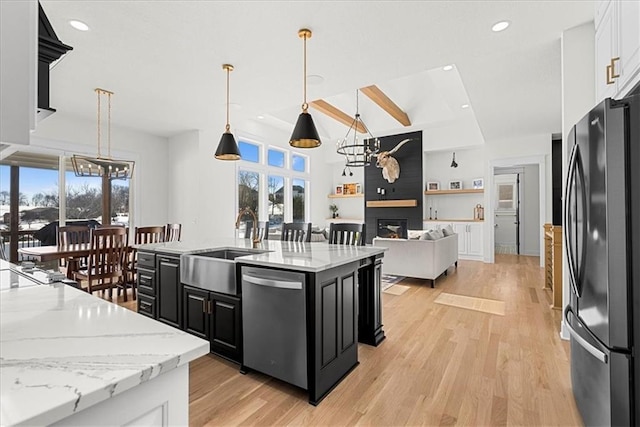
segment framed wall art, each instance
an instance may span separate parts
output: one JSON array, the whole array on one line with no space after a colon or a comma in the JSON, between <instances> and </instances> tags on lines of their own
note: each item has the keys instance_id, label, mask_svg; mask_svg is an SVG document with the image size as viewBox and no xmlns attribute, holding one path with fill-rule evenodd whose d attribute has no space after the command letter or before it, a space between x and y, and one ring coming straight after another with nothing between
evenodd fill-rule
<instances>
[{"instance_id":1,"label":"framed wall art","mask_svg":"<svg viewBox=\"0 0 640 427\"><path fill-rule=\"evenodd\" d=\"M427 191L436 191L440 190L440 183L435 181L429 181L431 182L427 182Z\"/></svg>"},{"instance_id":2,"label":"framed wall art","mask_svg":"<svg viewBox=\"0 0 640 427\"><path fill-rule=\"evenodd\" d=\"M483 189L484 187L484 179L482 178L476 178L472 180L472 185L473 189Z\"/></svg>"},{"instance_id":3,"label":"framed wall art","mask_svg":"<svg viewBox=\"0 0 640 427\"><path fill-rule=\"evenodd\" d=\"M459 180L449 181L449 189L452 190L461 190L462 188L462 181Z\"/></svg>"}]
</instances>

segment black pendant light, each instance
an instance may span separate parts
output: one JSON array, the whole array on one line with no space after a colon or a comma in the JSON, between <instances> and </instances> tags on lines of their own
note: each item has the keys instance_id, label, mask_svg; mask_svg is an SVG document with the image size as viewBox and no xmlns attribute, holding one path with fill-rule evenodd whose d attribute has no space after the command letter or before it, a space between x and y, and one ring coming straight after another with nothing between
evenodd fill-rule
<instances>
[{"instance_id":1,"label":"black pendant light","mask_svg":"<svg viewBox=\"0 0 640 427\"><path fill-rule=\"evenodd\" d=\"M304 101L302 105L302 112L299 116L291 137L289 142L291 146L298 148L314 148L320 146L321 144L320 138L312 118L308 111L306 88L306 78L307 74L306 67L306 40L312 36L312 32L308 29L300 29L298 33L299 37L304 39Z\"/></svg>"},{"instance_id":2,"label":"black pendant light","mask_svg":"<svg viewBox=\"0 0 640 427\"><path fill-rule=\"evenodd\" d=\"M229 73L234 69L233 65L227 64L223 64L222 68L227 71L226 96L226 122L225 131L221 138L215 154L215 158L221 160L238 160L241 158L238 146L233 135L230 131L229 116Z\"/></svg>"},{"instance_id":3,"label":"black pendant light","mask_svg":"<svg viewBox=\"0 0 640 427\"><path fill-rule=\"evenodd\" d=\"M458 166L458 164L455 159L455 152L453 152L452 162L451 163L450 167L453 168L457 168Z\"/></svg>"}]
</instances>

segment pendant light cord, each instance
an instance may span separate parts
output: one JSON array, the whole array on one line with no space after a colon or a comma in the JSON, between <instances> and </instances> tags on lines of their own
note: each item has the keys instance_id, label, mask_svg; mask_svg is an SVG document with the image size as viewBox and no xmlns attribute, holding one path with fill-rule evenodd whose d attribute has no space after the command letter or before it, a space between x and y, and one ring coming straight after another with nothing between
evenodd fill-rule
<instances>
[{"instance_id":1,"label":"pendant light cord","mask_svg":"<svg viewBox=\"0 0 640 427\"><path fill-rule=\"evenodd\" d=\"M97 140L98 150L97 157L100 158L101 156L101 98L101 94L99 89L96 89L97 99Z\"/></svg>"},{"instance_id":2,"label":"pendant light cord","mask_svg":"<svg viewBox=\"0 0 640 427\"><path fill-rule=\"evenodd\" d=\"M108 159L111 159L111 97L112 93L107 93L108 99Z\"/></svg>"},{"instance_id":3,"label":"pendant light cord","mask_svg":"<svg viewBox=\"0 0 640 427\"><path fill-rule=\"evenodd\" d=\"M307 84L306 80L307 72L307 52L306 45L307 37L306 32L303 37L304 41L303 46L303 55L304 59L303 72L303 83L304 87L303 90L303 94L304 102L302 106L303 112L306 112L308 108L307 99Z\"/></svg>"},{"instance_id":4,"label":"pendant light cord","mask_svg":"<svg viewBox=\"0 0 640 427\"><path fill-rule=\"evenodd\" d=\"M226 67L227 74L226 91L226 124L225 128L226 132L230 132L229 113L229 98L230 88L229 90L230 82L230 67Z\"/></svg>"}]
</instances>

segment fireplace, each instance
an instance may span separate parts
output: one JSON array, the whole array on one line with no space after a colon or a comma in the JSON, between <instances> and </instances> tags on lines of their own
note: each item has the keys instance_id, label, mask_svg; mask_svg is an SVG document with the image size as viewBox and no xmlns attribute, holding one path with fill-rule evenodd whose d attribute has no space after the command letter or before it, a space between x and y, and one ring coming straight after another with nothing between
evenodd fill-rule
<instances>
[{"instance_id":1,"label":"fireplace","mask_svg":"<svg viewBox=\"0 0 640 427\"><path fill-rule=\"evenodd\" d=\"M407 239L407 229L408 219L377 219L377 236L383 238L400 238Z\"/></svg>"}]
</instances>

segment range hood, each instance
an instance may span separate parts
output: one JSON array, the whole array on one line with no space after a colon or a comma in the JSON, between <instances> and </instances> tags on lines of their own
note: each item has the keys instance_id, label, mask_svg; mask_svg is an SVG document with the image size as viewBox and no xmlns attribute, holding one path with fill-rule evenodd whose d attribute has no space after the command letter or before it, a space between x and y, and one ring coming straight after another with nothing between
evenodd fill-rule
<instances>
[{"instance_id":1,"label":"range hood","mask_svg":"<svg viewBox=\"0 0 640 427\"><path fill-rule=\"evenodd\" d=\"M38 42L38 88L37 111L37 120L38 122L57 111L49 106L50 95L49 97L50 84L49 70L51 64L73 48L61 42L57 36L41 5L38 4L39 9Z\"/></svg>"}]
</instances>

